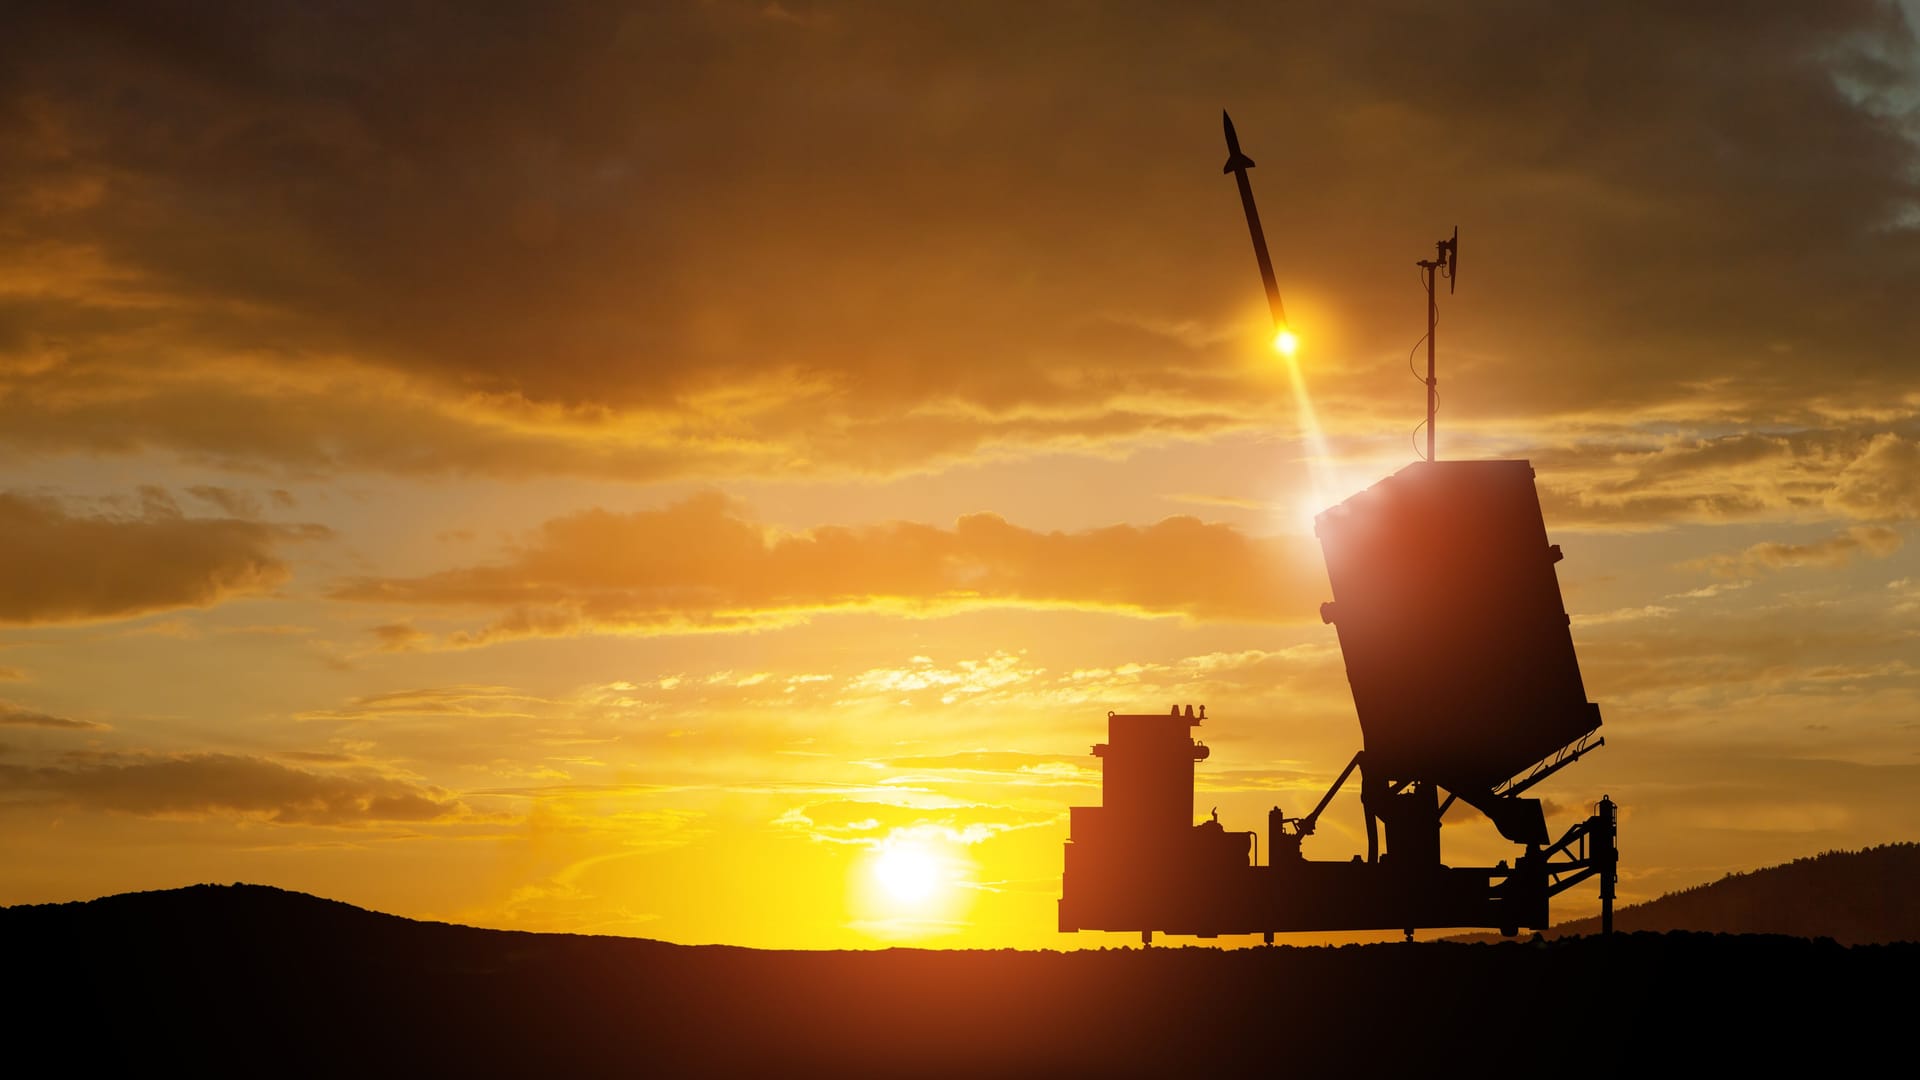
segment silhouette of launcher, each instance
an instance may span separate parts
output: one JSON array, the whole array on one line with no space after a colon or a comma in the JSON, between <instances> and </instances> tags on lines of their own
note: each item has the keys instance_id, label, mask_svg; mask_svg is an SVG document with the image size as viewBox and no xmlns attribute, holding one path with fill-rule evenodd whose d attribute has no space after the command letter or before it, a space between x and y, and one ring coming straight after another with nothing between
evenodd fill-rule
<instances>
[{"instance_id":1,"label":"silhouette of launcher","mask_svg":"<svg viewBox=\"0 0 1920 1080\"><path fill-rule=\"evenodd\" d=\"M1363 746L1311 813L1292 819L1275 807L1269 815L1264 866L1254 832L1227 832L1217 819L1192 824L1195 766L1209 750L1190 736L1206 712L1109 716L1109 740L1092 751L1103 760L1102 806L1072 808L1059 913L1059 929L1181 933L1202 936L1275 932L1482 927L1513 935L1522 927L1546 928L1549 897L1597 875L1605 927L1610 929L1617 859L1614 805L1603 797L1593 815L1550 845L1541 803L1522 793L1598 746L1599 707L1587 701L1554 568L1562 553L1547 538L1532 471L1527 461L1421 461L1319 515L1316 524L1335 598L1320 613L1336 627L1362 731ZM1483 813L1523 851L1493 867L1454 868L1441 862L1440 822L1457 800ZM1349 862L1309 862L1300 847L1338 791L1358 770L1368 853Z\"/></svg>"}]
</instances>

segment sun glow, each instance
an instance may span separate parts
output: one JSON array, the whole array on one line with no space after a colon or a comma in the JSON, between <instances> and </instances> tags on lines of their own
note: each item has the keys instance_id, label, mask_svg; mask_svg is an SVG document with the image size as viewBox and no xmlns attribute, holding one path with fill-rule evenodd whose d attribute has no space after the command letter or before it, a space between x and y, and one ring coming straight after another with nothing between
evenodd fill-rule
<instances>
[{"instance_id":1,"label":"sun glow","mask_svg":"<svg viewBox=\"0 0 1920 1080\"><path fill-rule=\"evenodd\" d=\"M1308 500L1300 515L1308 533L1312 532L1312 516L1329 506L1335 495L1337 486L1332 475L1332 454L1317 415L1298 354L1299 340L1289 325L1276 329L1272 344L1284 364L1292 395L1297 429L1304 443L1307 470Z\"/></svg>"},{"instance_id":2,"label":"sun glow","mask_svg":"<svg viewBox=\"0 0 1920 1080\"><path fill-rule=\"evenodd\" d=\"M944 871L939 859L925 847L910 843L888 844L880 850L873 863L873 874L886 896L898 904L909 906L922 904L934 897L944 883Z\"/></svg>"}]
</instances>

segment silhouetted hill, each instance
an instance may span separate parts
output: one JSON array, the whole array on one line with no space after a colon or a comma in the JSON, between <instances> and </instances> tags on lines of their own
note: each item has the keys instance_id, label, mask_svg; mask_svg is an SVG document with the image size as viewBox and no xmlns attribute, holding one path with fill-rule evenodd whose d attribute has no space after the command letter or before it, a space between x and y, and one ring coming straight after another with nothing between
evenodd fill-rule
<instances>
[{"instance_id":1,"label":"silhouetted hill","mask_svg":"<svg viewBox=\"0 0 1920 1080\"><path fill-rule=\"evenodd\" d=\"M777 952L568 935L507 932L412 921L262 886L203 886L75 903L0 909L0 932L14 1004L8 1010L10 1052L44 1074L622 1076L1210 1075L1336 1069L1345 1074L1524 1070L1578 1076L1616 1067L1755 1064L1814 1058L1827 1070L1865 1063L1902 1045L1912 994L1896 989L1920 964L1920 945L1857 946L1779 936L1635 934L1502 944L1413 943L1326 948L985 951Z\"/></svg>"},{"instance_id":2,"label":"silhouetted hill","mask_svg":"<svg viewBox=\"0 0 1920 1080\"><path fill-rule=\"evenodd\" d=\"M1729 875L1717 881L1615 910L1615 931L1691 931L1738 934L1778 934L1812 938L1829 938L1846 945L1920 941L1920 843L1897 843L1850 852L1832 851L1773 867ZM1560 925L1545 934L1550 937L1599 933L1598 916ZM1469 935L1458 940L1493 940L1493 935Z\"/></svg>"}]
</instances>

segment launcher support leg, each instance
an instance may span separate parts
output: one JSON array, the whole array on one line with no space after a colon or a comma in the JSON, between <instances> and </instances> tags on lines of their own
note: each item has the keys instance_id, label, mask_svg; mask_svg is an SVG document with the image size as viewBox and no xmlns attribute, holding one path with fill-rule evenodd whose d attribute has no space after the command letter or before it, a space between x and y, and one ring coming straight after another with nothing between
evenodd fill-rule
<instances>
[{"instance_id":1,"label":"launcher support leg","mask_svg":"<svg viewBox=\"0 0 1920 1080\"><path fill-rule=\"evenodd\" d=\"M1602 935L1610 935L1613 928L1613 907L1616 891L1618 854L1617 849L1617 821L1616 808L1608 796L1603 796L1594 819L1596 827L1593 847L1594 857L1599 864Z\"/></svg>"},{"instance_id":2,"label":"launcher support leg","mask_svg":"<svg viewBox=\"0 0 1920 1080\"><path fill-rule=\"evenodd\" d=\"M1361 783L1361 800L1367 838L1367 863L1372 864L1377 863L1380 857L1378 827L1379 811L1385 799L1390 797L1385 781L1369 780L1363 768Z\"/></svg>"}]
</instances>

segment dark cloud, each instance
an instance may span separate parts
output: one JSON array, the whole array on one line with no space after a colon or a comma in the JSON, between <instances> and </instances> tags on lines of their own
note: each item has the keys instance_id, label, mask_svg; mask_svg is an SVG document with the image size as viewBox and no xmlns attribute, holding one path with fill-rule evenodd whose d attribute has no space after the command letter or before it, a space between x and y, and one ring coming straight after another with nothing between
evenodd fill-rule
<instances>
[{"instance_id":1,"label":"dark cloud","mask_svg":"<svg viewBox=\"0 0 1920 1080\"><path fill-rule=\"evenodd\" d=\"M57 802L84 808L145 816L203 816L227 814L257 817L279 824L350 825L383 822L421 822L454 818L466 810L458 800L443 789L363 769L335 772L305 771L262 758L222 753L190 753L173 755L108 755L48 766L0 765L0 799L10 802Z\"/></svg>"},{"instance_id":2,"label":"dark cloud","mask_svg":"<svg viewBox=\"0 0 1920 1080\"><path fill-rule=\"evenodd\" d=\"M0 586L0 623L37 624L125 618L169 609L210 606L229 598L268 591L288 578L290 569L274 552L282 543L325 536L328 531L316 525L280 526L229 518L186 518L163 492L147 489L132 504L102 514L75 514L54 499L0 492L0 564L9 568Z\"/></svg>"},{"instance_id":3,"label":"dark cloud","mask_svg":"<svg viewBox=\"0 0 1920 1080\"><path fill-rule=\"evenodd\" d=\"M1754 545L1738 553L1712 556L1696 564L1723 576L1749 576L1759 572L1799 567L1832 567L1843 566L1857 557L1885 558L1901 548L1902 538L1898 531L1884 526L1856 526L1829 537L1806 544L1767 542Z\"/></svg>"},{"instance_id":4,"label":"dark cloud","mask_svg":"<svg viewBox=\"0 0 1920 1080\"><path fill-rule=\"evenodd\" d=\"M106 730L107 726L100 723L57 716L33 710L9 701L0 700L0 726L14 726L80 730Z\"/></svg>"},{"instance_id":5,"label":"dark cloud","mask_svg":"<svg viewBox=\"0 0 1920 1080\"><path fill-rule=\"evenodd\" d=\"M222 461L417 471L600 472L640 478L733 471L912 468L1004 444L1080 447L1225 430L1259 422L1236 321L1259 301L1231 187L1219 175L1218 107L1231 105L1252 155L1285 287L1342 329L1313 375L1332 403L1384 401L1399 353L1419 333L1409 261L1456 221L1465 227L1462 297L1446 309L1446 409L1462 421L1669 409L1752 421L1819 396L1885 404L1920 328L1920 249L1911 122L1914 38L1898 7L1860 1L1711 10L1656 4L1360 7L1312 19L1286 7L1076 8L825 3L818 18L775 19L758 3L480 7L251 5L246 13L139 5L32 5L13 20L0 90L0 224L11 240L0 273L0 437L32 450L167 447Z\"/></svg>"},{"instance_id":6,"label":"dark cloud","mask_svg":"<svg viewBox=\"0 0 1920 1080\"><path fill-rule=\"evenodd\" d=\"M380 648L387 651L403 652L419 646L429 640L430 635L406 623L391 623L374 626L370 631L379 643Z\"/></svg>"},{"instance_id":7,"label":"dark cloud","mask_svg":"<svg viewBox=\"0 0 1920 1080\"><path fill-rule=\"evenodd\" d=\"M1597 498L1594 493L1556 484L1542 487L1541 500L1546 519L1553 524L1639 527L1676 522L1720 522L1760 516L1777 507L1761 496L1744 493L1650 495L1640 494Z\"/></svg>"},{"instance_id":8,"label":"dark cloud","mask_svg":"<svg viewBox=\"0 0 1920 1080\"><path fill-rule=\"evenodd\" d=\"M1906 459L1920 453L1904 434L1849 423L1763 434L1747 433L1705 438L1691 436L1594 434L1575 445L1536 447L1515 454L1534 461L1549 522L1579 525L1640 527L1685 522L1706 523L1826 515L1859 520L1895 521L1920 514L1920 489L1911 490L1916 472Z\"/></svg>"},{"instance_id":9,"label":"dark cloud","mask_svg":"<svg viewBox=\"0 0 1920 1080\"><path fill-rule=\"evenodd\" d=\"M350 764L356 760L352 755L330 751L295 751L280 751L276 756L288 760L312 764L329 765Z\"/></svg>"},{"instance_id":10,"label":"dark cloud","mask_svg":"<svg viewBox=\"0 0 1920 1080\"><path fill-rule=\"evenodd\" d=\"M965 516L949 529L903 522L861 528L829 527L781 535L744 518L720 496L708 494L659 510L625 513L591 510L548 521L502 562L407 578L362 580L337 589L338 598L417 607L491 608L503 612L484 631L452 640L471 645L502 637L605 631L673 632L709 629L749 629L820 611L857 609L936 614L978 605L1064 606L1225 619L1288 621L1311 618L1325 590L1317 556L1308 540L1261 539L1182 515L1145 527L1122 525L1071 533L1030 531L988 513Z\"/></svg>"},{"instance_id":11,"label":"dark cloud","mask_svg":"<svg viewBox=\"0 0 1920 1080\"><path fill-rule=\"evenodd\" d=\"M1827 694L1843 683L1911 682L1916 673L1909 660L1914 627L1896 610L1890 611L1879 597L1864 594L1845 604L1798 603L1782 606L1754 605L1733 616L1724 611L1657 608L1651 617L1606 624L1576 616L1573 621L1588 692L1606 708L1606 702L1634 694L1670 695L1690 709L1758 699L1792 702L1796 694Z\"/></svg>"},{"instance_id":12,"label":"dark cloud","mask_svg":"<svg viewBox=\"0 0 1920 1080\"><path fill-rule=\"evenodd\" d=\"M1786 437L1755 434L1739 434L1715 438L1686 440L1662 447L1642 457L1636 464L1630 484L1637 486L1648 485L1666 479L1729 471L1744 472L1754 465L1777 462L1794 457L1799 440Z\"/></svg>"}]
</instances>

